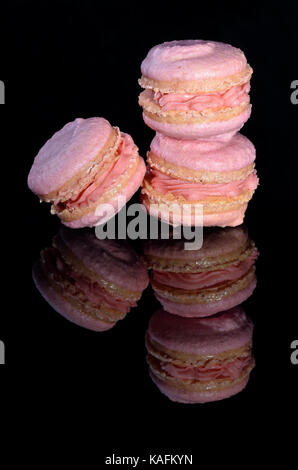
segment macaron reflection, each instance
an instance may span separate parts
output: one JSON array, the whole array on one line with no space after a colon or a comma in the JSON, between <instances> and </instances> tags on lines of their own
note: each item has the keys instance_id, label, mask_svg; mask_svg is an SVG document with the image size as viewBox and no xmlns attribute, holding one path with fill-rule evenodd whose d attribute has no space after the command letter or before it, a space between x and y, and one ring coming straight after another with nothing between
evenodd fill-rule
<instances>
[{"instance_id":1,"label":"macaron reflection","mask_svg":"<svg viewBox=\"0 0 298 470\"><path fill-rule=\"evenodd\" d=\"M149 365L150 376L161 392L173 401L184 403L204 403L224 399L236 394L243 390L247 384L250 373L254 366L254 360L252 354L252 341L253 325L242 308L238 306L225 312L206 318L183 318L160 309L151 317L146 335L147 361Z\"/></svg>"},{"instance_id":2,"label":"macaron reflection","mask_svg":"<svg viewBox=\"0 0 298 470\"><path fill-rule=\"evenodd\" d=\"M206 317L231 308L241 303L251 295L256 286L255 268L254 264L258 254L254 242L249 239L247 230L243 225L235 228L224 228L204 229L203 246L198 250L185 250L185 240L152 240L145 243L143 256L147 267L152 269L151 282L156 297L168 312L185 317Z\"/></svg>"},{"instance_id":3,"label":"macaron reflection","mask_svg":"<svg viewBox=\"0 0 298 470\"><path fill-rule=\"evenodd\" d=\"M93 232L88 230L73 230L62 227L58 234L53 238L52 247L46 248L41 252L41 259L36 262L33 268L33 279L37 288L46 301L59 313L72 322L85 328L96 331L104 331L113 327L118 320L123 319L140 298L149 281L147 271L132 248L126 241L106 240L98 240Z\"/></svg>"}]
</instances>

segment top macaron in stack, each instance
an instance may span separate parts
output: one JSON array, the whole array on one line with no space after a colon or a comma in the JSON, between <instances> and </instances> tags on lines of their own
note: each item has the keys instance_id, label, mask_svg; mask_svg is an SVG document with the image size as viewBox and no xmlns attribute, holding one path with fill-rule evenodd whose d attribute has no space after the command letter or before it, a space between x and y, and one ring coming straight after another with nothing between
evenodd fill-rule
<instances>
[{"instance_id":1,"label":"top macaron in stack","mask_svg":"<svg viewBox=\"0 0 298 470\"><path fill-rule=\"evenodd\" d=\"M156 136L153 140L148 157L149 168L143 184L142 201L150 213L175 225L181 220L184 225L195 225L195 211L199 205L203 210L203 225L234 226L242 223L247 205L253 194L258 182L254 168L255 152L253 144L237 132L250 116L251 108L249 94L252 70L241 50L223 43L199 40L183 40L163 43L152 48L141 65L142 76L138 83L145 89L139 96L139 102L143 109L143 117L146 124L157 132Z\"/></svg>"}]
</instances>

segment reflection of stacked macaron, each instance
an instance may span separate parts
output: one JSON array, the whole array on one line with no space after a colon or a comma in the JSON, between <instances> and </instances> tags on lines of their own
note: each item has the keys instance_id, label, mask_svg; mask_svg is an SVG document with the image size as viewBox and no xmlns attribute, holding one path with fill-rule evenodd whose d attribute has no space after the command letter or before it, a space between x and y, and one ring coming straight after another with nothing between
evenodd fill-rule
<instances>
[{"instance_id":1,"label":"reflection of stacked macaron","mask_svg":"<svg viewBox=\"0 0 298 470\"><path fill-rule=\"evenodd\" d=\"M151 49L141 66L142 76L139 83L146 89L140 94L139 101L143 109L143 117L146 124L157 132L148 156L149 170L145 178L142 193L142 201L150 213L173 224L196 225L194 218L195 207L200 204L203 209L203 225L234 226L242 223L247 204L257 185L257 178L254 171L253 164L255 153L253 145L245 138L236 134L250 115L249 82L252 71L242 51L229 45L215 42L197 40L195 41L173 41L156 46ZM182 220L180 210L184 204ZM171 208L174 203L179 207Z\"/></svg>"},{"instance_id":2,"label":"reflection of stacked macaron","mask_svg":"<svg viewBox=\"0 0 298 470\"><path fill-rule=\"evenodd\" d=\"M42 200L53 203L51 212L57 214L65 225L74 228L93 226L104 223L120 210L127 200L129 200L141 185L145 172L145 165L130 135L120 132L117 127L112 127L106 119L96 117L87 119L79 118L67 124L50 139L46 143L40 150L34 161L28 177L28 186Z\"/></svg>"},{"instance_id":3,"label":"reflection of stacked macaron","mask_svg":"<svg viewBox=\"0 0 298 470\"><path fill-rule=\"evenodd\" d=\"M124 317L140 298L148 283L147 271L132 248L124 241L120 242L112 240L99 240L88 230L73 231L64 227L53 240L53 247L44 249L41 254L41 260L37 261L33 269L33 278L38 289L50 305L58 312L71 321L86 328L97 331L103 331L112 328L116 322Z\"/></svg>"},{"instance_id":4,"label":"reflection of stacked macaron","mask_svg":"<svg viewBox=\"0 0 298 470\"><path fill-rule=\"evenodd\" d=\"M203 319L182 318L160 310L153 315L150 321L146 336L147 358L152 379L161 391L173 401L188 403L201 403L223 399L239 393L247 384L254 362L251 351L253 325L239 306L224 313Z\"/></svg>"},{"instance_id":5,"label":"reflection of stacked macaron","mask_svg":"<svg viewBox=\"0 0 298 470\"><path fill-rule=\"evenodd\" d=\"M206 317L231 308L241 303L251 295L256 285L255 269L254 263L258 253L253 242L249 238L246 229L242 226L236 228L214 229L205 230L202 249L196 250L185 250L184 246L185 240L157 240L148 241L144 247L144 259L148 267L152 269L151 284L157 298L168 312L185 317Z\"/></svg>"}]
</instances>

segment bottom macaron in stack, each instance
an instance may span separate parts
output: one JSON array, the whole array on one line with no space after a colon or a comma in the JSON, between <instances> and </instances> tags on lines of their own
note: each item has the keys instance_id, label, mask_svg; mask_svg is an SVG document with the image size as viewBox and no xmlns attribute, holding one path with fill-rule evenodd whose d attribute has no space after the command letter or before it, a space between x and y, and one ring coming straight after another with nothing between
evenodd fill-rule
<instances>
[{"instance_id":1,"label":"bottom macaron in stack","mask_svg":"<svg viewBox=\"0 0 298 470\"><path fill-rule=\"evenodd\" d=\"M33 268L33 279L37 288L48 303L59 313L70 321L88 329L98 331L104 331L113 327L118 320L123 319L140 298L149 281L147 271L132 248L125 241L105 240L99 240L89 229L73 230L63 227L53 239L53 246L45 249L41 253L41 259L36 262Z\"/></svg>"},{"instance_id":2,"label":"bottom macaron in stack","mask_svg":"<svg viewBox=\"0 0 298 470\"><path fill-rule=\"evenodd\" d=\"M236 307L228 311L205 319L184 318L159 310L151 318L146 335L147 361L149 365L150 376L161 392L174 401L184 403L204 403L224 399L236 394L243 390L248 382L250 373L254 366L254 360L252 354L252 341L253 325L241 307Z\"/></svg>"}]
</instances>

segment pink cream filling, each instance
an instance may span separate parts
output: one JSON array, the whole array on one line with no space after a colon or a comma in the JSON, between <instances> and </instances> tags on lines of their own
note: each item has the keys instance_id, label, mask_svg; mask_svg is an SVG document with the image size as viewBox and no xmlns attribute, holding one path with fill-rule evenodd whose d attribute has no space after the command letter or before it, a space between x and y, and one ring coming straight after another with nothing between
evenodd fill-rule
<instances>
[{"instance_id":1,"label":"pink cream filling","mask_svg":"<svg viewBox=\"0 0 298 470\"><path fill-rule=\"evenodd\" d=\"M234 380L238 378L243 370L250 364L251 360L251 354L234 359L229 362L223 363L219 362L210 366L208 364L204 366L180 366L170 363L161 363L161 368L171 376L178 379L184 379L202 382L218 379L230 379Z\"/></svg>"},{"instance_id":2,"label":"pink cream filling","mask_svg":"<svg viewBox=\"0 0 298 470\"><path fill-rule=\"evenodd\" d=\"M243 103L248 103L249 99L250 83L248 82L241 85L237 85L232 87L226 91L209 93L191 94L183 93L179 94L169 93L154 92L153 99L155 103L159 105L162 110L167 111L173 110L182 111L187 111L191 110L199 112L207 108L236 107Z\"/></svg>"},{"instance_id":3,"label":"pink cream filling","mask_svg":"<svg viewBox=\"0 0 298 470\"><path fill-rule=\"evenodd\" d=\"M112 296L109 292L102 288L99 284L88 279L69 267L64 261L60 255L59 250L51 248L46 250L46 266L49 271L54 273L58 273L61 275L77 288L78 292L83 292L89 300L97 305L104 303L106 306L124 313L128 313L131 307L135 306L136 302L131 302Z\"/></svg>"},{"instance_id":4,"label":"pink cream filling","mask_svg":"<svg viewBox=\"0 0 298 470\"><path fill-rule=\"evenodd\" d=\"M192 201L205 199L211 196L220 197L236 197L248 191L254 191L256 188L258 183L258 179L255 172L251 173L246 179L242 180L233 181L229 183L201 184L197 183L193 183L179 179L173 178L154 169L150 169L151 186L159 193L164 194L170 193L177 196L182 196L186 199Z\"/></svg>"},{"instance_id":5,"label":"pink cream filling","mask_svg":"<svg viewBox=\"0 0 298 470\"><path fill-rule=\"evenodd\" d=\"M246 274L253 265L255 260L257 257L257 250L253 250L246 259L239 263L220 270L194 273L177 273L154 271L152 275L153 280L166 286L181 289L189 290L190 291L205 288L219 284L226 281L232 281L240 279L245 274Z\"/></svg>"},{"instance_id":6,"label":"pink cream filling","mask_svg":"<svg viewBox=\"0 0 298 470\"><path fill-rule=\"evenodd\" d=\"M132 155L136 148L130 135L121 132L121 140L115 156L120 156L105 172L96 177L94 181L78 195L76 195L64 203L64 207L68 209L78 207L82 207L87 206L91 203L96 201L124 172L127 168L129 159Z\"/></svg>"}]
</instances>

